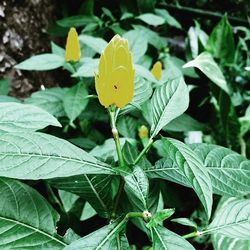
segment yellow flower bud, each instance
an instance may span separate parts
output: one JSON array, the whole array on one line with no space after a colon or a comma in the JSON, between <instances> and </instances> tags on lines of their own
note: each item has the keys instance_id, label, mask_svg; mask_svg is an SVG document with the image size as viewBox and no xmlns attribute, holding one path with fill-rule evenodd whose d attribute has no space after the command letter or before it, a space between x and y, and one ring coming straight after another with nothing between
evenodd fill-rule
<instances>
[{"instance_id":1,"label":"yellow flower bud","mask_svg":"<svg viewBox=\"0 0 250 250\"><path fill-rule=\"evenodd\" d=\"M148 138L149 134L148 128L146 126L142 125L138 130L139 131L138 135L139 133L139 138L141 139Z\"/></svg>"},{"instance_id":2,"label":"yellow flower bud","mask_svg":"<svg viewBox=\"0 0 250 250\"><path fill-rule=\"evenodd\" d=\"M101 55L99 63L99 72L95 76L95 86L98 97L101 104L107 108L111 105L115 104L117 107L122 108L132 100L134 93L134 77L135 73L132 64L132 57L128 45L128 41L122 38L118 35L113 37L104 50Z\"/></svg>"},{"instance_id":3,"label":"yellow flower bud","mask_svg":"<svg viewBox=\"0 0 250 250\"><path fill-rule=\"evenodd\" d=\"M157 61L153 66L152 70L151 71L151 72L157 80L160 80L162 72L162 65L160 61Z\"/></svg>"},{"instance_id":4,"label":"yellow flower bud","mask_svg":"<svg viewBox=\"0 0 250 250\"><path fill-rule=\"evenodd\" d=\"M70 30L67 37L66 47L65 58L65 59L68 63L68 61L72 61L76 62L80 60L81 53L80 48L79 39L78 41L78 36L77 32L75 28L70 28Z\"/></svg>"}]
</instances>

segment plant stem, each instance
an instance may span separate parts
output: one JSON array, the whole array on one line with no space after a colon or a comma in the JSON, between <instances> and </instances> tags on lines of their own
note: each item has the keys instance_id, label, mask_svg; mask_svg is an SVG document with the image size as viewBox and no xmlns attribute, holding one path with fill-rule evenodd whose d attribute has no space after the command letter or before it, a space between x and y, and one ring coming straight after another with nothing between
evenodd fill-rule
<instances>
[{"instance_id":1,"label":"plant stem","mask_svg":"<svg viewBox=\"0 0 250 250\"><path fill-rule=\"evenodd\" d=\"M191 233L181 236L186 239L199 236L201 235L201 232L197 231Z\"/></svg>"},{"instance_id":2,"label":"plant stem","mask_svg":"<svg viewBox=\"0 0 250 250\"><path fill-rule=\"evenodd\" d=\"M136 165L147 152L153 143L153 139L151 138L149 138L148 144L147 144L138 156L133 163L133 165Z\"/></svg>"},{"instance_id":3,"label":"plant stem","mask_svg":"<svg viewBox=\"0 0 250 250\"><path fill-rule=\"evenodd\" d=\"M116 149L118 157L119 165L121 168L125 166L125 163L122 154L120 142L118 131L116 127L116 113L115 108L114 110L112 106L110 110L109 108L110 119L111 123L112 132L114 139L116 147Z\"/></svg>"},{"instance_id":4,"label":"plant stem","mask_svg":"<svg viewBox=\"0 0 250 250\"><path fill-rule=\"evenodd\" d=\"M129 212L126 216L127 219L134 218L139 218L137 217L144 218L143 213L141 212Z\"/></svg>"}]
</instances>

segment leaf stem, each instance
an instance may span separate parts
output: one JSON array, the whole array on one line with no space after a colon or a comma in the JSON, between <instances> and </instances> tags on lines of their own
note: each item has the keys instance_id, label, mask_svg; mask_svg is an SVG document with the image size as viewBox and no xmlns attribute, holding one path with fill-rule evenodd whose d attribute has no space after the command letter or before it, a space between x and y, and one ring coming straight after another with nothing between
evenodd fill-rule
<instances>
[{"instance_id":1,"label":"leaf stem","mask_svg":"<svg viewBox=\"0 0 250 250\"><path fill-rule=\"evenodd\" d=\"M187 239L199 236L203 233L202 232L196 231L191 233L181 236L186 239Z\"/></svg>"},{"instance_id":2,"label":"leaf stem","mask_svg":"<svg viewBox=\"0 0 250 250\"><path fill-rule=\"evenodd\" d=\"M133 165L136 165L147 152L153 143L154 142L152 138L153 137L150 137L148 143L141 152L138 156L133 163Z\"/></svg>"},{"instance_id":3,"label":"leaf stem","mask_svg":"<svg viewBox=\"0 0 250 250\"><path fill-rule=\"evenodd\" d=\"M112 108L108 109L110 117L112 133L113 135L116 147L117 154L118 156L119 165L122 169L125 165L125 163L122 155L121 146L120 142L119 135L118 131L116 127L116 116L117 118L115 107L110 107Z\"/></svg>"}]
</instances>

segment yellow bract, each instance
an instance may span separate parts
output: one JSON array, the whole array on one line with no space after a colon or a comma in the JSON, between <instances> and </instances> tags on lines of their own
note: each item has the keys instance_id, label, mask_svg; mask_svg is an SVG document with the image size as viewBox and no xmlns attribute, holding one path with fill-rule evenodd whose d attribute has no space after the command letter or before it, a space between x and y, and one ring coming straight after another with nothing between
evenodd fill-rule
<instances>
[{"instance_id":1,"label":"yellow bract","mask_svg":"<svg viewBox=\"0 0 250 250\"><path fill-rule=\"evenodd\" d=\"M107 108L111 105L115 104L117 107L122 108L132 100L134 93L134 77L135 73L132 64L132 59L131 54L128 47L128 41L122 38L118 35L113 37L104 50L101 55L99 63L99 71L95 78L95 85L98 97L101 104Z\"/></svg>"},{"instance_id":2,"label":"yellow bract","mask_svg":"<svg viewBox=\"0 0 250 250\"><path fill-rule=\"evenodd\" d=\"M151 71L151 72L157 80L160 80L162 72L162 65L160 61L157 61L153 66L152 70Z\"/></svg>"},{"instance_id":3,"label":"yellow bract","mask_svg":"<svg viewBox=\"0 0 250 250\"><path fill-rule=\"evenodd\" d=\"M139 133L138 134L140 139L148 138L149 133L148 128L144 125L142 125L138 130Z\"/></svg>"},{"instance_id":4,"label":"yellow bract","mask_svg":"<svg viewBox=\"0 0 250 250\"><path fill-rule=\"evenodd\" d=\"M68 61L72 61L76 62L80 60L81 53L80 48L79 39L78 41L78 36L77 32L75 28L71 28L68 34L67 39L66 45L65 60Z\"/></svg>"}]
</instances>

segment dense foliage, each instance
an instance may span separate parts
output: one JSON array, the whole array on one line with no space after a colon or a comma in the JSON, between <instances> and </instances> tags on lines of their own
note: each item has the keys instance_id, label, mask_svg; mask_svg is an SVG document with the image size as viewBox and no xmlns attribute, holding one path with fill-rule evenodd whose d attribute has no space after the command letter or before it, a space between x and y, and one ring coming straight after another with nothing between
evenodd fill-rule
<instances>
[{"instance_id":1,"label":"dense foliage","mask_svg":"<svg viewBox=\"0 0 250 250\"><path fill-rule=\"evenodd\" d=\"M54 37L62 37L61 45L51 41L51 52L27 58L14 67L19 70L39 71L56 70L60 72L67 71L71 80L68 87L42 88L23 101L9 96L9 79L1 79L0 85L0 249L171 249L213 249L217 250L236 249L249 250L250 243L250 162L247 158L250 153L250 32L247 14L238 16L247 10L247 3L242 1L239 8L231 15L224 13L206 13L207 1L197 1L195 8L181 6L173 1L168 3L153 0L122 1L111 6L89 0L85 0L74 15L64 11L65 17L52 24L48 32ZM186 11L202 15L188 25L178 13L185 15ZM204 21L204 15L211 15L211 20Z\"/></svg>"}]
</instances>

